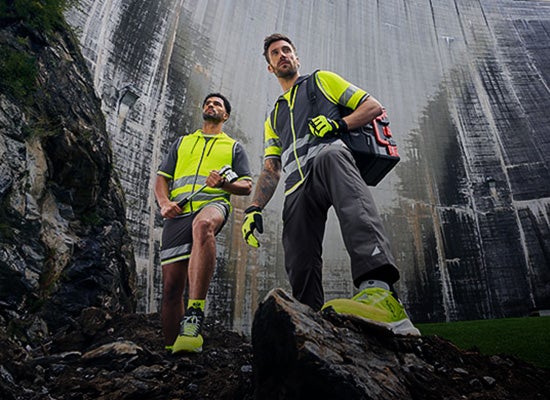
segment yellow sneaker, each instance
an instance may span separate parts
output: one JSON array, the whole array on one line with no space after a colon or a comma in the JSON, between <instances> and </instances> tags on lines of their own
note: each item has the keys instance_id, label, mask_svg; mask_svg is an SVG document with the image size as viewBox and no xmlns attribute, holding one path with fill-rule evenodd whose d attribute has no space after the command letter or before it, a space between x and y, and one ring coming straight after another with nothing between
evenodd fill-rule
<instances>
[{"instance_id":1,"label":"yellow sneaker","mask_svg":"<svg viewBox=\"0 0 550 400\"><path fill-rule=\"evenodd\" d=\"M203 338L200 334L195 337L189 336L179 335L173 345L172 350L172 354L183 352L202 352Z\"/></svg>"},{"instance_id":2,"label":"yellow sneaker","mask_svg":"<svg viewBox=\"0 0 550 400\"><path fill-rule=\"evenodd\" d=\"M172 347L172 355L181 352L202 352L203 338L201 334L202 325L204 318L204 312L199 308L192 307L187 310L180 325L180 332Z\"/></svg>"},{"instance_id":3,"label":"yellow sneaker","mask_svg":"<svg viewBox=\"0 0 550 400\"><path fill-rule=\"evenodd\" d=\"M371 287L360 292L351 299L334 299L329 301L323 305L322 310L331 307L339 314L348 314L361 317L374 322L378 325L382 326L393 332L394 334L420 336L420 332L412 323L408 317L401 303L394 297L390 291L381 288Z\"/></svg>"}]
</instances>

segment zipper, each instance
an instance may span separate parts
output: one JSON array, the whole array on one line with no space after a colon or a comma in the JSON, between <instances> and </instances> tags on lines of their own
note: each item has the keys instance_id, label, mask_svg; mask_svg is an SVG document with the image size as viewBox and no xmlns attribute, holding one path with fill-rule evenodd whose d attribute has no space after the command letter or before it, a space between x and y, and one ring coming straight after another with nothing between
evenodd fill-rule
<instances>
[{"instance_id":1,"label":"zipper","mask_svg":"<svg viewBox=\"0 0 550 400\"><path fill-rule=\"evenodd\" d=\"M300 181L304 180L304 175L301 166L296 147L297 137L294 125L294 107L297 94L300 84L293 86L290 95L290 99L291 100L287 101L289 108L290 122L293 139L293 151L300 176Z\"/></svg>"},{"instance_id":2,"label":"zipper","mask_svg":"<svg viewBox=\"0 0 550 400\"><path fill-rule=\"evenodd\" d=\"M215 142L217 138L210 138L207 140L201 130L202 139L205 141L199 161L195 174L193 184L193 190L191 194L195 193L195 185L197 185L198 174L200 170L205 154L208 144L209 141L213 141L207 154L208 155L209 155ZM192 213L194 209L193 206L193 201L189 201L190 206L190 210ZM198 139L196 143L194 144L196 145L199 139ZM194 145L193 149L193 151L195 147Z\"/></svg>"}]
</instances>

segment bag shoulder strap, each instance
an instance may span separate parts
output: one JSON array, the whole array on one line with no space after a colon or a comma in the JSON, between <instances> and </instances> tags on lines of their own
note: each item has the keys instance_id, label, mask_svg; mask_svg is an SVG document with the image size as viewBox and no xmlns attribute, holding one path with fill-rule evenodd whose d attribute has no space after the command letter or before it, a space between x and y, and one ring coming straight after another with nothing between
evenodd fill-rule
<instances>
[{"instance_id":1,"label":"bag shoulder strap","mask_svg":"<svg viewBox=\"0 0 550 400\"><path fill-rule=\"evenodd\" d=\"M318 112L317 95L315 89L315 83L317 72L320 70L315 70L307 79L306 85L307 95L308 98L311 106L313 116L317 116L319 114Z\"/></svg>"},{"instance_id":2,"label":"bag shoulder strap","mask_svg":"<svg viewBox=\"0 0 550 400\"><path fill-rule=\"evenodd\" d=\"M307 96L309 101L311 105L312 114L310 117L318 116L318 112L317 95L315 89L315 78L317 73L320 69L316 69L311 75L306 78L306 86ZM273 129L276 130L276 119L278 110L278 106L279 98L275 104L274 108L269 116Z\"/></svg>"},{"instance_id":3,"label":"bag shoulder strap","mask_svg":"<svg viewBox=\"0 0 550 400\"><path fill-rule=\"evenodd\" d=\"M307 78L306 86L307 92L307 96L309 100L311 106L312 114L310 117L315 117L319 115L317 97L317 91L315 90L316 80L317 73L321 70L317 69ZM341 105L337 105L340 112L341 116L349 115L353 110L347 108Z\"/></svg>"}]
</instances>

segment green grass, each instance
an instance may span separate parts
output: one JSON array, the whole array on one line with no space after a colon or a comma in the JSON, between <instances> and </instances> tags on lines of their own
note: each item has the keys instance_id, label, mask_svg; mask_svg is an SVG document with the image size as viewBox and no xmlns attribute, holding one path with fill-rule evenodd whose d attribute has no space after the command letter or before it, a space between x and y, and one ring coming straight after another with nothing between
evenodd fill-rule
<instances>
[{"instance_id":1,"label":"green grass","mask_svg":"<svg viewBox=\"0 0 550 400\"><path fill-rule=\"evenodd\" d=\"M463 350L476 349L486 355L493 355L504 354L513 355L537 366L550 369L550 317L534 317L455 322L445 323L415 324L423 335L435 335L449 340Z\"/></svg>"}]
</instances>

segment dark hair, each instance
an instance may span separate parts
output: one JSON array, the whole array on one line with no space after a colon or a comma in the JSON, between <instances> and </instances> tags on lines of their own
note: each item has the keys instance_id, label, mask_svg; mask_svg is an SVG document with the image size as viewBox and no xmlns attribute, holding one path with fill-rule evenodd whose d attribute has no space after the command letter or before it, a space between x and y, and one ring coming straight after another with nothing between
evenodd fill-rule
<instances>
[{"instance_id":1,"label":"dark hair","mask_svg":"<svg viewBox=\"0 0 550 400\"><path fill-rule=\"evenodd\" d=\"M282 40L287 42L291 46L295 53L297 52L296 48L290 39L285 35L279 33L275 33L268 36L264 39L264 50L263 54L268 64L270 63L270 61L268 53L268 49L271 44L277 41Z\"/></svg>"},{"instance_id":2,"label":"dark hair","mask_svg":"<svg viewBox=\"0 0 550 400\"><path fill-rule=\"evenodd\" d=\"M205 98L202 105L204 108L204 104L205 106L207 100L212 97L217 97L222 99L224 104L225 109L227 113L227 114L231 114L231 106L227 98L223 95L219 93L209 93Z\"/></svg>"}]
</instances>

